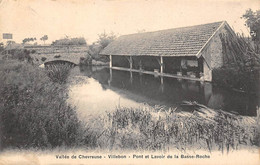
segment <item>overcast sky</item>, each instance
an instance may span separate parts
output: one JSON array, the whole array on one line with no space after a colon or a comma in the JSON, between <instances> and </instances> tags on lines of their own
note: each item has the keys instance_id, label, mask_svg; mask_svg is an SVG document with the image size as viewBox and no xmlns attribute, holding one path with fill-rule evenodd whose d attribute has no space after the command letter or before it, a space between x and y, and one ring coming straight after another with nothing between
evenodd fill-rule
<instances>
[{"instance_id":1,"label":"overcast sky","mask_svg":"<svg viewBox=\"0 0 260 165\"><path fill-rule=\"evenodd\" d=\"M0 0L0 30L1 34L0 43L2 39L2 33L13 33L13 37L15 41L20 43L25 37L34 37L39 38L46 34L50 37L48 43L54 40L62 38L66 36L73 37L84 37L89 44L97 39L98 35L103 32L113 32L119 35L135 33L141 30L152 31L187 26L226 20L230 26L234 28L236 32L243 32L248 34L248 31L244 25L244 20L240 18L246 9L250 8L254 10L260 9L260 0L171 0L84 0Z\"/></svg>"}]
</instances>

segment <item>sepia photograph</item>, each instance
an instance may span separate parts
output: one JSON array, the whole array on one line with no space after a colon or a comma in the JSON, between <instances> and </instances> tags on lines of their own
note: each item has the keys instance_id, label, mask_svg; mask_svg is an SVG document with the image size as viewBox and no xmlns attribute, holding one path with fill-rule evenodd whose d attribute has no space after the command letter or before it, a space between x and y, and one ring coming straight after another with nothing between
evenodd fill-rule
<instances>
[{"instance_id":1,"label":"sepia photograph","mask_svg":"<svg viewBox=\"0 0 260 165\"><path fill-rule=\"evenodd\" d=\"M70 165L109 164L113 165L158 164L190 165L194 164L211 165L256 165L260 164L260 0L0 0L0 165Z\"/></svg>"}]
</instances>

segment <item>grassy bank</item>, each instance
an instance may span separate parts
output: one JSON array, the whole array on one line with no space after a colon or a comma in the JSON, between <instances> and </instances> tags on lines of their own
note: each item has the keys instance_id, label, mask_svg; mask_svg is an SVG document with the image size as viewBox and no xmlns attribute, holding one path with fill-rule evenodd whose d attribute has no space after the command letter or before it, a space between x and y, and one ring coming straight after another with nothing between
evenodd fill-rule
<instances>
[{"instance_id":1,"label":"grassy bank","mask_svg":"<svg viewBox=\"0 0 260 165\"><path fill-rule=\"evenodd\" d=\"M259 129L256 118L239 116L222 111L215 111L201 105L194 103L186 102L177 109L167 109L160 107L152 107L146 106L137 109L118 107L114 112L93 118L84 123L78 119L75 108L67 104L67 91L65 82L69 74L69 67L65 65L53 67L46 70L32 65L28 63L14 60L0 60L0 147L4 148L28 148L51 149L59 147L64 148L74 148L114 150L158 150L169 151L177 149L183 151L197 149L207 150L211 152L213 150L227 151L250 147L259 146Z\"/></svg>"},{"instance_id":2,"label":"grassy bank","mask_svg":"<svg viewBox=\"0 0 260 165\"><path fill-rule=\"evenodd\" d=\"M66 91L63 85L59 83L53 82L51 78L47 76L50 73L36 66L31 65L26 62L19 62L15 60L1 60L0 63L0 109L0 126L1 144L2 148L24 148L37 147L41 148L61 146L63 145L68 146L73 146L77 145L77 138L82 129L79 121L78 120L74 109L66 103L67 96Z\"/></svg>"},{"instance_id":3,"label":"grassy bank","mask_svg":"<svg viewBox=\"0 0 260 165\"><path fill-rule=\"evenodd\" d=\"M116 111L98 119L88 124L88 128L95 132L99 130L96 138L96 145L114 150L120 149L127 150L154 150L171 151L177 149L181 151L192 150L208 150L209 152L218 150L224 152L255 146L259 146L259 129L256 118L249 117L245 117L229 113L219 110L220 111L213 110L199 104L188 102L184 102L179 108L166 110L163 108L157 107L144 107L139 109L123 108L118 108Z\"/></svg>"}]
</instances>

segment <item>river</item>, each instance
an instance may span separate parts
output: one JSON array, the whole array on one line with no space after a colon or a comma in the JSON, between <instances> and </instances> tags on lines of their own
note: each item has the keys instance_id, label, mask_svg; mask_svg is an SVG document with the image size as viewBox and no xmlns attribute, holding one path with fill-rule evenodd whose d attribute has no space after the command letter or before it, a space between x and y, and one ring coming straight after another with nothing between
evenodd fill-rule
<instances>
[{"instance_id":1,"label":"river","mask_svg":"<svg viewBox=\"0 0 260 165\"><path fill-rule=\"evenodd\" d=\"M145 105L154 106L162 106L168 108L178 106L183 101L195 101L214 109L221 109L227 111L236 113L247 116L256 116L256 110L259 105L259 96L247 94L225 89L220 87L214 86L210 83L185 80L173 78L162 78L157 76L124 71L112 70L105 67L88 67L84 68L74 67L71 72L70 76L69 93L69 102L76 107L78 113L81 118L86 118L115 110L118 107L122 107L137 108Z\"/></svg>"}]
</instances>

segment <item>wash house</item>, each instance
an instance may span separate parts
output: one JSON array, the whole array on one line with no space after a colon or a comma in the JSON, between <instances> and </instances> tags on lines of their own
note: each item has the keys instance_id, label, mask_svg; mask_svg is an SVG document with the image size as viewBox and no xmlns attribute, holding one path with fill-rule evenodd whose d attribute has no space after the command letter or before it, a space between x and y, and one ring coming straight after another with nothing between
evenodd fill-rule
<instances>
[{"instance_id":1,"label":"wash house","mask_svg":"<svg viewBox=\"0 0 260 165\"><path fill-rule=\"evenodd\" d=\"M180 78L202 81L212 81L212 70L226 65L228 56L223 49L225 47L223 38L231 36L235 38L235 34L226 21L218 22L181 28L177 28L152 32L140 33L120 36L120 37L108 45L100 54L102 55L109 56L110 60L110 67L114 69L145 73L150 74L157 74L161 76L175 77Z\"/></svg>"}]
</instances>

